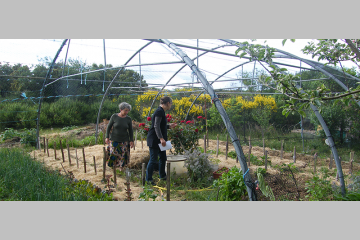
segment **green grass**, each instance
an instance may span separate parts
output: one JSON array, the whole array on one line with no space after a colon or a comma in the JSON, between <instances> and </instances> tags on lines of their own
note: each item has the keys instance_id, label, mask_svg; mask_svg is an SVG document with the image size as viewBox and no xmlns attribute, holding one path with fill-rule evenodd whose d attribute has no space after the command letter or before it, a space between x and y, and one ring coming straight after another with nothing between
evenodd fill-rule
<instances>
[{"instance_id":1,"label":"green grass","mask_svg":"<svg viewBox=\"0 0 360 240\"><path fill-rule=\"evenodd\" d=\"M49 170L41 163L34 160L26 153L19 149L14 148L10 149L0 148L0 200L21 201L89 201L93 200L98 201L105 201L112 200L112 196L105 193L89 182L84 180L72 181L65 176L61 175L59 171Z\"/></svg>"}]
</instances>

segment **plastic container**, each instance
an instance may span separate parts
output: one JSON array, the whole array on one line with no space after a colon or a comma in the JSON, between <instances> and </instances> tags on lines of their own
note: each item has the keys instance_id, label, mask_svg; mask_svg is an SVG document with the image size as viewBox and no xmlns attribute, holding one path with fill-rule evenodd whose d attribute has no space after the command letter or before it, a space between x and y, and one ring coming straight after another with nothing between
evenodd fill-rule
<instances>
[{"instance_id":1,"label":"plastic container","mask_svg":"<svg viewBox=\"0 0 360 240\"><path fill-rule=\"evenodd\" d=\"M182 155L168 155L167 158L167 162L170 162L170 172L176 171L174 172L177 174L186 174L187 172L187 168L185 167L184 166L186 158ZM166 166L165 171L167 174L167 168Z\"/></svg>"}]
</instances>

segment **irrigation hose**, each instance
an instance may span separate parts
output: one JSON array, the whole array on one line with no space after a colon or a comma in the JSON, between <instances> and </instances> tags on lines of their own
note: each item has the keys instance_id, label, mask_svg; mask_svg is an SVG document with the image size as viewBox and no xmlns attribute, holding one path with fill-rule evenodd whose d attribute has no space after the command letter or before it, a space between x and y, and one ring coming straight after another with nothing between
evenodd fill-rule
<instances>
[{"instance_id":1,"label":"irrigation hose","mask_svg":"<svg viewBox=\"0 0 360 240\"><path fill-rule=\"evenodd\" d=\"M207 188L195 190L172 190L175 191L203 191L214 190L214 188L209 187ZM161 192L161 190L165 191L168 189L160 187L156 185L152 187L158 188Z\"/></svg>"}]
</instances>

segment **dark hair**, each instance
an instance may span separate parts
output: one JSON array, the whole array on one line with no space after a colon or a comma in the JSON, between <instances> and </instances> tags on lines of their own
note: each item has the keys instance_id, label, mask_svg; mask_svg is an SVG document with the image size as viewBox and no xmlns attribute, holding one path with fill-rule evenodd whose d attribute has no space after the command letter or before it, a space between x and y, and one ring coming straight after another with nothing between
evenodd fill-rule
<instances>
[{"instance_id":1,"label":"dark hair","mask_svg":"<svg viewBox=\"0 0 360 240\"><path fill-rule=\"evenodd\" d=\"M172 99L170 97L166 96L162 97L160 100L160 104L167 104L168 102L172 103Z\"/></svg>"}]
</instances>

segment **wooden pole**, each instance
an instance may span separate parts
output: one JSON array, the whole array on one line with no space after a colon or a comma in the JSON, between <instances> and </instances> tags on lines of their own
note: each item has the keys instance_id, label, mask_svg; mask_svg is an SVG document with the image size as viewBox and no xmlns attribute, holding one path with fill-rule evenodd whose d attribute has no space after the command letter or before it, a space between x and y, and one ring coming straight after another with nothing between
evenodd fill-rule
<instances>
[{"instance_id":1,"label":"wooden pole","mask_svg":"<svg viewBox=\"0 0 360 240\"><path fill-rule=\"evenodd\" d=\"M331 151L329 165L329 169L332 169L332 162L333 158L333 154Z\"/></svg>"},{"instance_id":2,"label":"wooden pole","mask_svg":"<svg viewBox=\"0 0 360 240\"><path fill-rule=\"evenodd\" d=\"M267 155L268 151L265 150L265 170L267 170Z\"/></svg>"},{"instance_id":3,"label":"wooden pole","mask_svg":"<svg viewBox=\"0 0 360 240\"><path fill-rule=\"evenodd\" d=\"M283 145L284 143L282 139L281 142L281 150L280 159L283 159Z\"/></svg>"},{"instance_id":4,"label":"wooden pole","mask_svg":"<svg viewBox=\"0 0 360 240\"><path fill-rule=\"evenodd\" d=\"M83 156L84 168L84 173L86 173L86 165L85 152L83 147L82 149Z\"/></svg>"},{"instance_id":5,"label":"wooden pole","mask_svg":"<svg viewBox=\"0 0 360 240\"><path fill-rule=\"evenodd\" d=\"M143 150L143 137L141 133L141 147Z\"/></svg>"},{"instance_id":6,"label":"wooden pole","mask_svg":"<svg viewBox=\"0 0 360 240\"><path fill-rule=\"evenodd\" d=\"M142 184L144 187L145 183L145 163L142 163ZM168 173L170 174L169 171Z\"/></svg>"},{"instance_id":7,"label":"wooden pole","mask_svg":"<svg viewBox=\"0 0 360 240\"><path fill-rule=\"evenodd\" d=\"M252 149L251 142L251 136L249 136L249 157L248 155L249 159L249 167L251 163L251 147Z\"/></svg>"},{"instance_id":8,"label":"wooden pole","mask_svg":"<svg viewBox=\"0 0 360 240\"><path fill-rule=\"evenodd\" d=\"M78 158L77 153L77 149L75 148L76 159L77 167L78 169L79 167Z\"/></svg>"},{"instance_id":9,"label":"wooden pole","mask_svg":"<svg viewBox=\"0 0 360 240\"><path fill-rule=\"evenodd\" d=\"M294 151L293 155L294 153L293 157L293 161L295 164L296 160L296 146L294 146Z\"/></svg>"},{"instance_id":10,"label":"wooden pole","mask_svg":"<svg viewBox=\"0 0 360 240\"><path fill-rule=\"evenodd\" d=\"M116 163L114 160L113 166L114 180L114 187L116 188L117 183L116 170Z\"/></svg>"},{"instance_id":11,"label":"wooden pole","mask_svg":"<svg viewBox=\"0 0 360 240\"><path fill-rule=\"evenodd\" d=\"M353 166L354 156L354 152L352 152L354 151L350 152L350 163L349 174L352 175Z\"/></svg>"},{"instance_id":12,"label":"wooden pole","mask_svg":"<svg viewBox=\"0 0 360 240\"><path fill-rule=\"evenodd\" d=\"M137 143L137 137L138 131L136 130L135 136L134 149L134 151Z\"/></svg>"},{"instance_id":13,"label":"wooden pole","mask_svg":"<svg viewBox=\"0 0 360 240\"><path fill-rule=\"evenodd\" d=\"M46 152L46 143L45 145L46 141L44 136L43 138L44 152L45 154Z\"/></svg>"},{"instance_id":14,"label":"wooden pole","mask_svg":"<svg viewBox=\"0 0 360 240\"><path fill-rule=\"evenodd\" d=\"M56 142L54 142L54 157L56 161Z\"/></svg>"},{"instance_id":15,"label":"wooden pole","mask_svg":"<svg viewBox=\"0 0 360 240\"><path fill-rule=\"evenodd\" d=\"M69 166L71 166L71 158L70 154L69 145L67 144L68 157L69 161Z\"/></svg>"},{"instance_id":16,"label":"wooden pole","mask_svg":"<svg viewBox=\"0 0 360 240\"><path fill-rule=\"evenodd\" d=\"M46 139L46 144L47 154L49 158L49 154L48 143L48 139Z\"/></svg>"},{"instance_id":17,"label":"wooden pole","mask_svg":"<svg viewBox=\"0 0 360 240\"><path fill-rule=\"evenodd\" d=\"M226 161L228 157L228 140L229 136L227 133L226 147Z\"/></svg>"},{"instance_id":18,"label":"wooden pole","mask_svg":"<svg viewBox=\"0 0 360 240\"><path fill-rule=\"evenodd\" d=\"M103 134L103 145L105 145L105 139L106 135L105 130L106 132L105 128L105 126L102 132Z\"/></svg>"},{"instance_id":19,"label":"wooden pole","mask_svg":"<svg viewBox=\"0 0 360 240\"><path fill-rule=\"evenodd\" d=\"M204 153L206 153L206 134L204 134Z\"/></svg>"},{"instance_id":20,"label":"wooden pole","mask_svg":"<svg viewBox=\"0 0 360 240\"><path fill-rule=\"evenodd\" d=\"M104 146L103 148L103 179L105 179L106 164L106 150Z\"/></svg>"},{"instance_id":21,"label":"wooden pole","mask_svg":"<svg viewBox=\"0 0 360 240\"><path fill-rule=\"evenodd\" d=\"M41 140L39 136L38 138L38 147L40 153L41 151Z\"/></svg>"},{"instance_id":22,"label":"wooden pole","mask_svg":"<svg viewBox=\"0 0 360 240\"><path fill-rule=\"evenodd\" d=\"M263 138L263 152L265 156L265 138Z\"/></svg>"},{"instance_id":23,"label":"wooden pole","mask_svg":"<svg viewBox=\"0 0 360 240\"><path fill-rule=\"evenodd\" d=\"M237 164L239 161L239 159L237 155L236 162ZM240 144L240 135L238 135L238 140Z\"/></svg>"},{"instance_id":24,"label":"wooden pole","mask_svg":"<svg viewBox=\"0 0 360 240\"><path fill-rule=\"evenodd\" d=\"M167 177L167 195L166 200L169 201L170 201L170 162L167 162L167 174L168 172Z\"/></svg>"},{"instance_id":25,"label":"wooden pole","mask_svg":"<svg viewBox=\"0 0 360 240\"><path fill-rule=\"evenodd\" d=\"M64 154L61 140L60 141L60 145L62 156L63 162L65 162Z\"/></svg>"},{"instance_id":26,"label":"wooden pole","mask_svg":"<svg viewBox=\"0 0 360 240\"><path fill-rule=\"evenodd\" d=\"M206 132L207 142L207 147L209 147L209 138L208 131Z\"/></svg>"},{"instance_id":27,"label":"wooden pole","mask_svg":"<svg viewBox=\"0 0 360 240\"><path fill-rule=\"evenodd\" d=\"M216 153L216 157L218 157L219 149L219 134L217 134L217 142Z\"/></svg>"},{"instance_id":28,"label":"wooden pole","mask_svg":"<svg viewBox=\"0 0 360 240\"><path fill-rule=\"evenodd\" d=\"M315 153L314 158L314 174L316 174L316 170L317 158L317 153Z\"/></svg>"},{"instance_id":29,"label":"wooden pole","mask_svg":"<svg viewBox=\"0 0 360 240\"><path fill-rule=\"evenodd\" d=\"M95 156L93 156L93 160L94 164L95 175L97 175L96 163Z\"/></svg>"}]
</instances>

